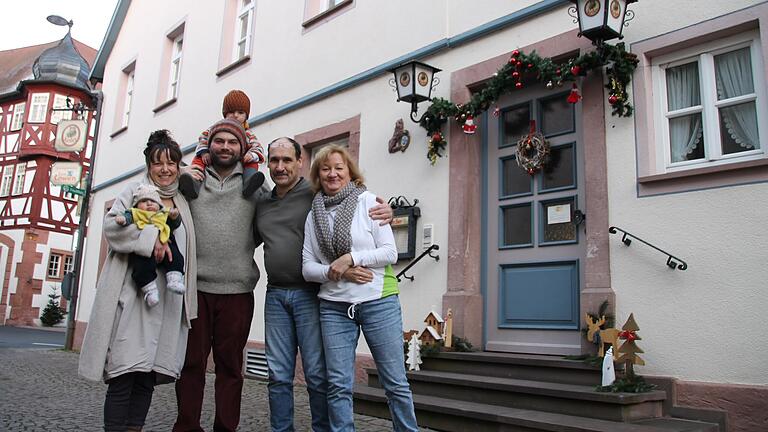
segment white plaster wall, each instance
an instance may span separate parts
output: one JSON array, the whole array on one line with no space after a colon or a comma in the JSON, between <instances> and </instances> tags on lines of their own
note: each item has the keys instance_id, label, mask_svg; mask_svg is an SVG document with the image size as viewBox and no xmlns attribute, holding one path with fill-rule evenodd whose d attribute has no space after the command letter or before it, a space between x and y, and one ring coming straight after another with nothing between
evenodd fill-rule
<instances>
[{"instance_id":1,"label":"white plaster wall","mask_svg":"<svg viewBox=\"0 0 768 432\"><path fill-rule=\"evenodd\" d=\"M642 355L648 366L637 368L641 374L673 376L688 380L729 383L768 384L768 370L764 360L768 356L768 345L755 340L755 334L763 327L768 298L765 294L768 276L765 223L767 216L768 184L757 184L642 198L637 198L634 119L620 119L607 114L606 119L610 223L621 227L686 260L689 266L687 271L672 271L664 266L666 257L636 241L627 249L615 235L611 239L611 278L617 301L617 325L621 325L632 312L640 328ZM709 19L760 2L756 1L678 1L647 0L631 5L638 15L626 32L629 43Z\"/></svg>"}]
</instances>

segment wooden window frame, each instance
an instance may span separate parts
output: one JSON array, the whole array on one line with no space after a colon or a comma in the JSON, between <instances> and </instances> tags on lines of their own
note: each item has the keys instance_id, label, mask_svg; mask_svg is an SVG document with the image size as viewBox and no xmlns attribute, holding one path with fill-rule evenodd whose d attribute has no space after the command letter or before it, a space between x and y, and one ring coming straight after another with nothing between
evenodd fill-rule
<instances>
[{"instance_id":1,"label":"wooden window frame","mask_svg":"<svg viewBox=\"0 0 768 432\"><path fill-rule=\"evenodd\" d=\"M26 102L20 102L14 105L13 115L10 127L10 131L16 131L20 130L23 126L24 117L26 109Z\"/></svg>"},{"instance_id":2,"label":"wooden window frame","mask_svg":"<svg viewBox=\"0 0 768 432\"><path fill-rule=\"evenodd\" d=\"M48 111L48 107L50 100L50 93L34 93L30 95L29 104L30 102L30 108L28 112L27 119L27 123L45 123L47 117ZM44 102L35 102L36 97L44 98ZM40 114L36 115L33 119L33 114Z\"/></svg>"}]
</instances>

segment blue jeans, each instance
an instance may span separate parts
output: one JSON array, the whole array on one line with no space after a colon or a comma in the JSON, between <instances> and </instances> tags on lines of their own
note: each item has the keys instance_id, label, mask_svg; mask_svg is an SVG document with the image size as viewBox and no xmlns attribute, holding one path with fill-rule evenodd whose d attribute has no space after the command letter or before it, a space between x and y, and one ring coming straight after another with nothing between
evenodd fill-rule
<instances>
[{"instance_id":1,"label":"blue jeans","mask_svg":"<svg viewBox=\"0 0 768 432\"><path fill-rule=\"evenodd\" d=\"M355 305L341 302L320 301L320 315L328 377L328 402L331 430L343 432L354 431L353 398L353 387L355 379L355 352L361 329L371 351L381 382L386 394L395 432L414 431L418 432L411 391L406 376L404 361L401 307L397 295L387 297Z\"/></svg>"},{"instance_id":2,"label":"blue jeans","mask_svg":"<svg viewBox=\"0 0 768 432\"><path fill-rule=\"evenodd\" d=\"M328 431L327 386L325 365L319 319L319 311L317 290L299 289L284 289L268 287L265 300L265 320L266 352L269 374L268 387L272 432L294 431L293 422L294 405L293 392L293 385L296 363L297 347L301 354L303 370L308 391L313 431L318 432Z\"/></svg>"}]
</instances>

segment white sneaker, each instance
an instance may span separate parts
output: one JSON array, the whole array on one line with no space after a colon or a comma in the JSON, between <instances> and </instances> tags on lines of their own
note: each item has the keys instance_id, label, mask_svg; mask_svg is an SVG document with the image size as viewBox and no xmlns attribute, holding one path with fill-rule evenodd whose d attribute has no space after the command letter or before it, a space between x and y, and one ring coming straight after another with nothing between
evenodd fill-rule
<instances>
[{"instance_id":1,"label":"white sneaker","mask_svg":"<svg viewBox=\"0 0 768 432\"><path fill-rule=\"evenodd\" d=\"M172 271L166 273L167 286L170 291L176 294L183 295L186 291L184 283L184 277L182 273L177 271Z\"/></svg>"},{"instance_id":2,"label":"white sneaker","mask_svg":"<svg viewBox=\"0 0 768 432\"><path fill-rule=\"evenodd\" d=\"M159 303L159 294L155 280L145 285L141 290L144 295L144 299L148 306L153 307Z\"/></svg>"}]
</instances>

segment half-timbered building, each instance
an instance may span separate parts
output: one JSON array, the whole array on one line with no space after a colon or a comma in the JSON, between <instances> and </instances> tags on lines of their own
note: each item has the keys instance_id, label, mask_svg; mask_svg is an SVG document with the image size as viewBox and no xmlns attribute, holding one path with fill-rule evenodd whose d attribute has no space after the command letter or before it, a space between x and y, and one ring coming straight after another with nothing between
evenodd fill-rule
<instances>
[{"instance_id":1,"label":"half-timbered building","mask_svg":"<svg viewBox=\"0 0 768 432\"><path fill-rule=\"evenodd\" d=\"M80 102L86 105L93 105L88 77L96 50L73 39L69 33L59 41L0 52L0 267L5 272L0 284L0 324L21 325L36 325L41 311L52 291L60 293L60 286L66 272L72 269L74 262L74 244L79 221L79 197L50 184L51 166L58 161L78 162L84 179L90 165L89 155L93 137L88 136L85 151L64 153L55 151L54 144L59 121L77 116L71 111L57 111ZM86 113L88 124L93 123L92 114ZM67 306L63 298L60 305Z\"/></svg>"}]
</instances>

